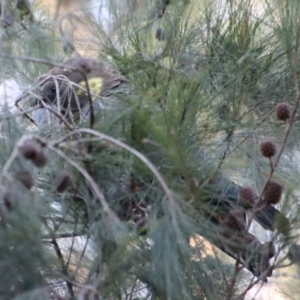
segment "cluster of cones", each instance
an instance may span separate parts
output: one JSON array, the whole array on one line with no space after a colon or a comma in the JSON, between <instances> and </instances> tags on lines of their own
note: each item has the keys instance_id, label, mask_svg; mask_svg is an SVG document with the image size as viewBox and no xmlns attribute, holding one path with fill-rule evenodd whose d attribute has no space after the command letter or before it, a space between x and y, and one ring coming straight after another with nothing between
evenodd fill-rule
<instances>
[{"instance_id":1,"label":"cluster of cones","mask_svg":"<svg viewBox=\"0 0 300 300\"><path fill-rule=\"evenodd\" d=\"M272 276L273 270L270 261L276 254L276 249L272 240L263 244L253 235L248 232L253 218L256 219L264 228L272 231L276 229L281 232L281 227L289 228L289 222L287 218L272 206L279 203L283 192L283 185L279 182L269 178L264 187L260 198L251 187L240 187L239 192L238 203L229 210L218 215L217 222L219 224L218 237L214 242L219 248L236 260L260 279L266 282L268 277ZM260 148L262 156L269 159L271 168L273 168L272 158L275 156L277 151L275 142L267 140L261 143ZM291 114L289 103L283 102L278 104L275 109L277 118L287 124ZM280 225L280 219L285 221Z\"/></svg>"}]
</instances>

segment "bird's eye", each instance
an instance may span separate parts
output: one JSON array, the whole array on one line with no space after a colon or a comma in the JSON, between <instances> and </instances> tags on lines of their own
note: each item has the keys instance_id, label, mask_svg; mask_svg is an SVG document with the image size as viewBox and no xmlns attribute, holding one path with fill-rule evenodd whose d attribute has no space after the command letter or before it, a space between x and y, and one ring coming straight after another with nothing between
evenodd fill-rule
<instances>
[{"instance_id":1,"label":"bird's eye","mask_svg":"<svg viewBox=\"0 0 300 300\"><path fill-rule=\"evenodd\" d=\"M56 87L54 86L53 85L50 89L51 93L56 94Z\"/></svg>"}]
</instances>

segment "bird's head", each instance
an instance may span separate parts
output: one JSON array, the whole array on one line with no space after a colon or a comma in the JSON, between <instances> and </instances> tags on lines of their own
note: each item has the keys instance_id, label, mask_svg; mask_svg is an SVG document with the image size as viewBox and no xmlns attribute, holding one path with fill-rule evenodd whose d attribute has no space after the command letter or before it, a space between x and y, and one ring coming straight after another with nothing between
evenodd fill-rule
<instances>
[{"instance_id":1,"label":"bird's head","mask_svg":"<svg viewBox=\"0 0 300 300\"><path fill-rule=\"evenodd\" d=\"M95 59L80 57L76 57L56 66L47 73L37 78L35 82L37 89L33 90L35 95L33 98L31 92L30 106L40 105L44 107L38 109L38 116L34 117L37 113L35 111L31 114L37 123L41 123L40 119L44 119L45 110L51 111L55 110L58 114L61 113L68 116L75 117L75 120L81 119L81 116L85 118L89 115L91 103L95 112L104 107L113 105L117 99L117 95L123 94L126 88L128 82L125 77L121 75L118 71L110 68L103 62Z\"/></svg>"},{"instance_id":2,"label":"bird's head","mask_svg":"<svg viewBox=\"0 0 300 300\"><path fill-rule=\"evenodd\" d=\"M75 113L81 110L87 103L87 95L79 88L74 86L74 83L67 78L62 78L54 77L44 83L41 87L41 97L44 102L51 105L55 105L60 111L64 111L68 110Z\"/></svg>"}]
</instances>

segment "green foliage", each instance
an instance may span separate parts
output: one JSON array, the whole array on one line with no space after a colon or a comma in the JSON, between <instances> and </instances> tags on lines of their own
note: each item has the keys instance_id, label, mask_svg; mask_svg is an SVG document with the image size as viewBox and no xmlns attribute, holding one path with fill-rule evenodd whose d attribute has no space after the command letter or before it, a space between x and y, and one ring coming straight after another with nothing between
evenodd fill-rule
<instances>
[{"instance_id":1,"label":"green foliage","mask_svg":"<svg viewBox=\"0 0 300 300\"><path fill-rule=\"evenodd\" d=\"M193 1L128 1L127 10L120 10L119 1L103 1L105 11L88 11L89 3L73 2L83 7L71 16L91 32L94 39L85 43L85 49L78 47L82 42L62 21L57 15L49 19L41 5L20 6L14 15L16 24L1 28L3 33L0 51L2 80L14 79L26 93L17 102L20 110L12 112L7 106L1 111L0 161L1 165L0 204L0 299L233 299L244 299L247 292L258 282L287 264L287 249L299 239L299 208L297 201L299 170L298 166L299 130L298 118L299 90L298 75L300 30L298 16L299 5L297 1L265 2L259 15L252 0L237 1L228 0L221 4L216 1L205 1L199 6ZM73 120L53 106L42 107L50 114L49 122L38 124L29 120L40 105L33 107L29 98L38 97L39 83L35 78L63 61L73 51L84 53L96 41L99 45L96 52L89 54L100 58L123 74L129 84L98 98L100 108L79 120ZM228 236L228 212L239 205L239 189L231 180L243 186L252 186L258 195L262 195L267 182L272 177L284 184L285 194L278 207L289 217L290 223L279 213L274 224L263 213L264 207L247 211L250 223L257 221L266 229L273 229L270 234L257 224L245 230L252 241L231 239L241 233L234 229ZM260 275L251 270L251 263L256 267L269 253L262 243L268 240L276 243L275 257ZM25 142L48 157L44 168L35 163L36 156L27 159L21 149ZM274 109L278 102L290 102L292 113L288 122L277 121ZM266 140L275 141L279 155L271 161L261 155L259 145ZM61 189L56 186L61 170L70 175L70 184ZM17 175L25 170L33 177L34 187L28 187ZM234 262L216 254L220 250L210 249L208 241L235 258ZM95 19L97 15L108 15L109 25ZM5 9L12 14L15 5L8 1ZM156 28L161 28L163 38L155 39ZM64 1L58 1L56 14L60 13ZM233 247L240 247L236 256L232 255ZM73 5L66 1L66 11ZM71 46L63 53L67 41ZM58 31L52 21L60 26Z\"/></svg>"}]
</instances>

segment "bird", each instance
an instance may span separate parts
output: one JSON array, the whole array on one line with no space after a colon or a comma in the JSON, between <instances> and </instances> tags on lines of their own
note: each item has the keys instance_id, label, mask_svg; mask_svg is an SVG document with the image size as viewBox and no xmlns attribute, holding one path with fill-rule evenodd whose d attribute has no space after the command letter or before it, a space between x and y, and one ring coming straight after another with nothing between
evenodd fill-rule
<instances>
[{"instance_id":1,"label":"bird","mask_svg":"<svg viewBox=\"0 0 300 300\"><path fill-rule=\"evenodd\" d=\"M240 196L242 187L232 181L224 175L220 174L210 180L208 186L213 192L213 197L209 201L210 207L217 207L219 211L223 209L228 211L233 208L238 208L245 212L249 211L252 207ZM284 233L289 225L289 220L285 216L285 215L278 210L272 205L268 205L264 200L255 195L257 197L257 201L255 202L256 210L253 217L263 228L270 231L274 231L276 229Z\"/></svg>"},{"instance_id":2,"label":"bird","mask_svg":"<svg viewBox=\"0 0 300 300\"><path fill-rule=\"evenodd\" d=\"M77 117L84 114L88 115L91 100L96 108L99 102L93 100L102 99L118 93L118 89L128 81L120 72L110 67L101 60L84 57L74 57L51 69L49 72L38 77L36 81L39 91L40 98L44 101L45 104L55 106L59 113L70 116ZM32 103L37 105L38 99L33 99Z\"/></svg>"},{"instance_id":3,"label":"bird","mask_svg":"<svg viewBox=\"0 0 300 300\"><path fill-rule=\"evenodd\" d=\"M241 196L242 187L229 179L225 174L220 173L205 185L199 195L199 201L195 200L189 203L195 208L195 215L199 225L195 233L203 237L236 261L260 280L264 282L268 282L268 277L271 277L273 269L270 261L276 254L275 246L272 240L262 243L256 236L249 232L249 219L251 215L256 222L261 225L263 229L270 231L276 231L285 235L289 233L290 226L288 218L276 208L257 196L255 204L251 207ZM147 216L141 213L140 206L147 212L156 200L149 196L145 196L147 192L147 184L141 179L137 180L132 173L131 181L126 186L128 190L119 191L111 198L117 198L122 200L118 214L121 220L129 221L133 221L141 235L146 235L151 226L147 221ZM183 186L185 183L184 177L182 177L180 182Z\"/></svg>"},{"instance_id":4,"label":"bird","mask_svg":"<svg viewBox=\"0 0 300 300\"><path fill-rule=\"evenodd\" d=\"M201 206L206 212L206 218L214 225L216 225L216 235L210 231L205 237L226 254L237 260L255 276L267 283L267 277L272 276L272 269L270 266L270 259L275 256L275 248L272 241L262 244L254 235L250 234L248 230L249 224L246 216L250 214L252 218L266 230L273 231L277 230L280 233L287 235L290 229L290 224L288 218L281 212L272 205L270 205L257 196L256 200L252 206L241 197L244 188L233 182L223 174L219 174L209 182L208 187L211 191L210 195Z\"/></svg>"},{"instance_id":5,"label":"bird","mask_svg":"<svg viewBox=\"0 0 300 300\"><path fill-rule=\"evenodd\" d=\"M253 219L259 223L265 230L276 231L285 234L289 231L289 221L287 217L272 205L267 204L264 200L250 193L250 201L241 197L243 189L223 174L218 174L206 184L210 194L195 210L205 212L201 214L216 228L216 234L212 234L211 230L201 231L201 234L221 250L239 262L255 276L266 282L268 277L272 275L270 260L274 255L275 250L272 242L262 243L253 235L249 232L247 216L253 214ZM99 99L110 97L116 93L123 92L124 88L129 82L119 71L115 70L100 60L83 57L75 57L55 67L37 79L37 84L40 91L42 100L49 105L54 105L60 113L67 115L80 116L89 114L90 100L94 103ZM134 218L137 225L140 221L139 216L135 216L137 209L131 202L132 198L127 199L124 192L126 212L126 219L123 215L124 222ZM143 228L147 227L146 216L142 215L143 224L146 224ZM145 203L145 209L152 204ZM119 212L121 220L124 212ZM255 206L255 212L251 209Z\"/></svg>"}]
</instances>

